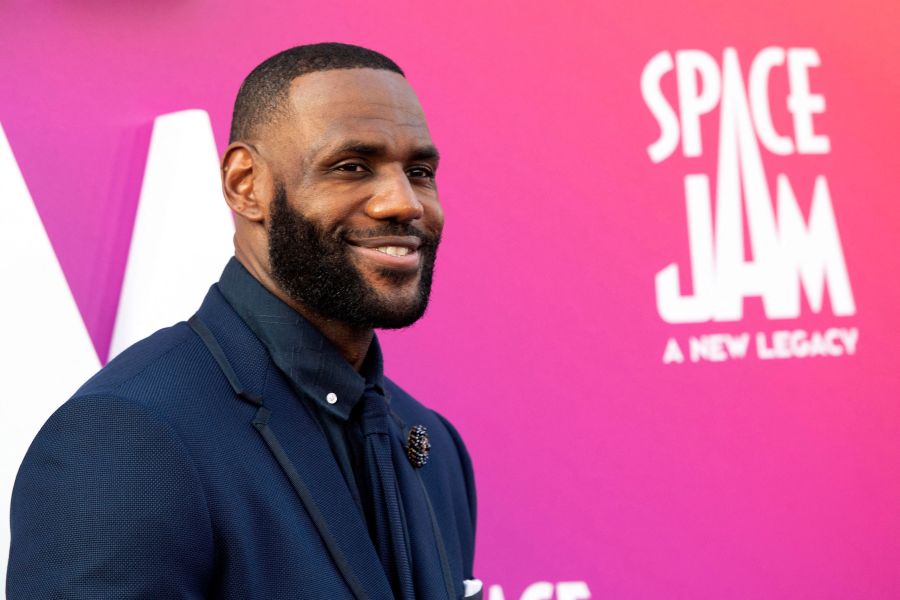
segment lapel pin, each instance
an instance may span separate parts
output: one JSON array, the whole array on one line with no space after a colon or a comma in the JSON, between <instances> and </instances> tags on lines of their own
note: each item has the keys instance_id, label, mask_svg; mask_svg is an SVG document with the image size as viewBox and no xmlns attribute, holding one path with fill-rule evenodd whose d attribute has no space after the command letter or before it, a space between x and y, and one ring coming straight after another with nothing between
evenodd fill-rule
<instances>
[{"instance_id":1,"label":"lapel pin","mask_svg":"<svg viewBox=\"0 0 900 600\"><path fill-rule=\"evenodd\" d=\"M427 462L431 446L428 437L426 428L422 425L416 425L410 428L407 438L407 443L406 448L407 456L411 464L416 468L422 468Z\"/></svg>"}]
</instances>

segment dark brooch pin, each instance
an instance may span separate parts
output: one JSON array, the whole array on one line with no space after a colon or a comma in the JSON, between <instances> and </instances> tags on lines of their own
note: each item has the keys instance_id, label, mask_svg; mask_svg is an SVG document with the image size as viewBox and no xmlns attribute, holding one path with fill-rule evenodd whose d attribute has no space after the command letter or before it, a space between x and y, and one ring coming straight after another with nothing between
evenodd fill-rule
<instances>
[{"instance_id":1,"label":"dark brooch pin","mask_svg":"<svg viewBox=\"0 0 900 600\"><path fill-rule=\"evenodd\" d=\"M416 425L410 428L407 438L406 450L408 459L415 468L422 468L427 462L431 446L428 437L426 428L421 425Z\"/></svg>"}]
</instances>

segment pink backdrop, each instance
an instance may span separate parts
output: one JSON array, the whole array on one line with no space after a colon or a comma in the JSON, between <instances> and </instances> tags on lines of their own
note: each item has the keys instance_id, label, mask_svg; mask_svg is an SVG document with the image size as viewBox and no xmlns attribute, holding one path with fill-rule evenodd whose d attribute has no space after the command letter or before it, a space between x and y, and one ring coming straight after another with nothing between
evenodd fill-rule
<instances>
[{"instance_id":1,"label":"pink backdrop","mask_svg":"<svg viewBox=\"0 0 900 600\"><path fill-rule=\"evenodd\" d=\"M397 60L418 92L444 159L438 179L448 221L430 314L411 330L383 335L389 375L457 424L474 456L480 503L476 575L515 599L534 581L585 581L594 598L900 598L900 379L898 375L900 279L897 137L900 132L900 4L889 2L756 1L739 4L706 1L586 2L265 2L202 1L9 3L0 8L0 118L99 355L107 355L154 116L193 107L209 111L220 150L225 146L234 94L243 76L264 57L295 44L334 40L374 47ZM657 310L654 278L668 263L680 264L683 289L690 290L688 240L683 179L689 173L717 174L719 110L701 118L703 156L687 158L680 149L658 165L646 153L661 132L641 93L641 73L660 51L703 50L721 66L724 48L735 47L745 75L754 56L766 46L816 49L822 65L809 70L812 91L825 97L827 109L814 117L815 131L830 138L830 153L780 156L761 150L771 190L777 173L787 173L806 216L816 175L826 175L856 312L838 317L827 299L817 315L805 300L799 318L769 319L758 298L748 298L741 321L668 324ZM663 364L666 341L674 337L685 352L691 335L856 327L860 338L852 356ZM773 70L769 93L774 124L786 137L793 135L782 66ZM670 103L677 105L673 72L661 84Z\"/></svg>"}]
</instances>

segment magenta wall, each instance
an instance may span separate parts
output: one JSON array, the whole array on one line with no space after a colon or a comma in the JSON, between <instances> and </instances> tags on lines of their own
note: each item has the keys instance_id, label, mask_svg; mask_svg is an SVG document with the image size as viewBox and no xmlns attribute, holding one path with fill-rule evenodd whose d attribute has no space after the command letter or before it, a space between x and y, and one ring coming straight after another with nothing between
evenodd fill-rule
<instances>
[{"instance_id":1,"label":"magenta wall","mask_svg":"<svg viewBox=\"0 0 900 600\"><path fill-rule=\"evenodd\" d=\"M404 67L424 106L443 159L439 184L448 220L433 302L427 318L410 330L383 335L389 374L457 424L474 456L480 504L476 575L514 599L535 581L585 581L594 598L900 598L900 378L898 374L900 281L897 137L900 132L900 5L888 2L725 2L650 0L631 6L621 2L257 2L207 1L94 2L16 3L0 6L0 118L99 355L106 356L126 261L151 123L160 114L193 107L209 111L221 150L226 142L231 103L242 78L261 59L288 46L315 41L347 41L382 50ZM684 177L704 173L715 183L720 159L718 107L700 119L704 154L686 158L681 148L656 165L646 151L661 132L641 93L641 73L657 52L702 49L721 67L725 48L735 48L745 77L753 57L767 47L816 49L822 64L809 70L810 91L825 98L826 109L813 119L816 133L829 136L831 152L778 156L760 147L768 185L774 195L777 173L786 174L807 217L816 176L825 175L855 307L853 314L839 314L828 294L819 313L804 299L799 317L771 319L758 298L747 298L741 320L672 324L660 317L654 278L668 263L680 264L682 289L691 290ZM773 342L775 330L823 331L833 327L858 331L853 355L762 360L755 334ZM752 348L744 359L690 361L690 337L747 332ZM785 68L774 68L768 94L775 129L794 138ZM664 365L663 351L674 338L688 358ZM677 110L675 74L662 79L662 91Z\"/></svg>"}]
</instances>

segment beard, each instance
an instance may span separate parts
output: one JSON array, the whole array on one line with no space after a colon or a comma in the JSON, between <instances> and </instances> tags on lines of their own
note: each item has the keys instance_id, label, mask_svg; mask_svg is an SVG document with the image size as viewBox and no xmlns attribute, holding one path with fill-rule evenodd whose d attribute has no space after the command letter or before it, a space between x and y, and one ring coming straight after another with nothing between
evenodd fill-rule
<instances>
[{"instance_id":1,"label":"beard","mask_svg":"<svg viewBox=\"0 0 900 600\"><path fill-rule=\"evenodd\" d=\"M380 328L393 329L407 327L419 319L426 310L430 294L439 235L426 233L407 223L387 223L381 227L365 230L346 230L338 226L329 230L306 218L289 206L284 185L279 181L275 187L269 228L268 253L273 279L291 299L321 316L359 328ZM417 287L412 299L400 301L385 298L367 281L354 264L347 238L359 239L376 236L416 236L420 241L421 265ZM376 271L381 280L390 285L402 285L418 274L384 268Z\"/></svg>"}]
</instances>

